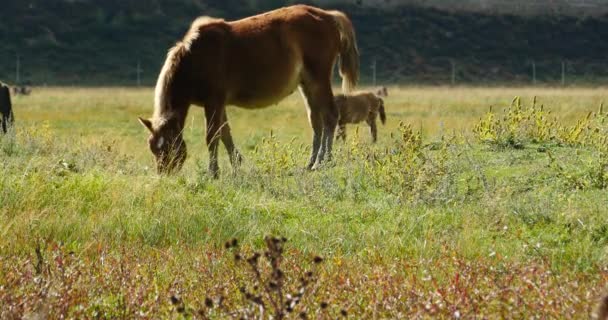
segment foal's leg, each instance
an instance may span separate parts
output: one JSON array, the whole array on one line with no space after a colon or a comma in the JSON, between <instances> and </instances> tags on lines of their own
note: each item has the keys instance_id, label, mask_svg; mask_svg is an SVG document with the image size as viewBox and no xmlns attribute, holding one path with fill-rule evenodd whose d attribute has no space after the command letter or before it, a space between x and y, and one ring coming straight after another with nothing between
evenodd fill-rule
<instances>
[{"instance_id":1,"label":"foal's leg","mask_svg":"<svg viewBox=\"0 0 608 320\"><path fill-rule=\"evenodd\" d=\"M336 140L341 139L344 141L346 140L346 125L342 123L339 123L338 125L338 129L337 133Z\"/></svg>"},{"instance_id":2,"label":"foal's leg","mask_svg":"<svg viewBox=\"0 0 608 320\"><path fill-rule=\"evenodd\" d=\"M327 152L329 160L331 155L334 134L338 118L338 111L335 105L330 81L322 76L313 77L307 74L301 84L301 89L306 101L309 117L313 131L313 148L311 158L308 165L308 169L317 169L323 161Z\"/></svg>"},{"instance_id":3,"label":"foal's leg","mask_svg":"<svg viewBox=\"0 0 608 320\"><path fill-rule=\"evenodd\" d=\"M375 143L376 143L377 139L377 130L376 119L376 115L375 113L371 113L369 117L367 121L367 122L370 127L370 131L372 138L372 142Z\"/></svg>"},{"instance_id":4,"label":"foal's leg","mask_svg":"<svg viewBox=\"0 0 608 320\"><path fill-rule=\"evenodd\" d=\"M217 178L219 170L218 159L218 141L221 135L222 125L222 115L224 111L224 106L218 107L213 106L215 105L205 105L205 113L207 125L206 141L207 143L209 154L209 165L208 170L210 174L213 178Z\"/></svg>"},{"instance_id":5,"label":"foal's leg","mask_svg":"<svg viewBox=\"0 0 608 320\"><path fill-rule=\"evenodd\" d=\"M229 155L232 167L235 169L240 165L242 161L242 157L238 150L235 147L231 134L231 132L226 113L225 109L222 113L223 117L222 116L221 135L221 139Z\"/></svg>"}]
</instances>

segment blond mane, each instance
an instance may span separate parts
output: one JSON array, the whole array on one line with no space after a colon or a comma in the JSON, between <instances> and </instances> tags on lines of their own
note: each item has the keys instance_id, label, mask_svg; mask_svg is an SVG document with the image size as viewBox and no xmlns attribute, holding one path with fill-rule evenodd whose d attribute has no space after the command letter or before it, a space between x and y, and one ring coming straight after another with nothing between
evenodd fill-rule
<instances>
[{"instance_id":1,"label":"blond mane","mask_svg":"<svg viewBox=\"0 0 608 320\"><path fill-rule=\"evenodd\" d=\"M190 50L193 42L198 38L203 27L225 21L221 19L205 16L201 16L194 20L182 41L176 43L168 52L167 57L158 78L155 89L155 96L154 111L152 121L154 129L160 127L167 119L171 117L171 110L170 101L171 97L169 88L172 84L173 78L182 59Z\"/></svg>"}]
</instances>

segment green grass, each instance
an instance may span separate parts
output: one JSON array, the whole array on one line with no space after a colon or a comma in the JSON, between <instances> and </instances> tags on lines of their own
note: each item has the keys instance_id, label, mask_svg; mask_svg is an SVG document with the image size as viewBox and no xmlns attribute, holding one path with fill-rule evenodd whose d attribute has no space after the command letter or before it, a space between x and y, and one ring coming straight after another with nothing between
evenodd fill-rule
<instances>
[{"instance_id":1,"label":"green grass","mask_svg":"<svg viewBox=\"0 0 608 320\"><path fill-rule=\"evenodd\" d=\"M608 276L606 271L608 235L608 197L605 189L572 187L553 167L544 147L565 167L595 160L593 147L525 143L523 149L497 149L477 141L471 130L492 104L496 111L508 106L515 94L530 102L534 95L566 126L594 110L606 98L604 89L393 87L386 101L388 124L379 128L379 144L372 146L366 126L349 126L347 143L337 143L334 164L315 173L303 170L309 153L310 130L301 98L295 94L273 108L255 111L228 108L235 141L245 157L245 164L234 173L222 148L220 180L211 180L206 173L207 154L202 131L204 125L203 112L195 107L190 114L185 131L190 156L182 172L169 178L156 176L152 156L147 149L145 129L138 124L135 116L149 116L152 111L152 89L38 89L30 96L13 98L17 128L0 142L0 302L14 307L5 316L50 308L49 314L88 317L119 309L134 318L138 312L165 315L173 310L168 298L176 290L195 305L203 305L204 297L220 292L229 297L238 296L236 281L224 272L232 265L220 249L225 240L235 237L249 250L260 249L266 234L287 236L291 267L297 269L306 258L318 253L326 258L320 294L355 317L451 317L457 311L464 316L560 317L567 313L576 318L587 318ZM401 140L400 121L422 132L422 147ZM59 301L34 279L41 277L67 298ZM40 246L46 271L37 276L35 247ZM79 276L61 276L67 269L56 265L60 260ZM101 257L107 257L108 265L96 265ZM454 279L467 278L465 288Z\"/></svg>"}]
</instances>

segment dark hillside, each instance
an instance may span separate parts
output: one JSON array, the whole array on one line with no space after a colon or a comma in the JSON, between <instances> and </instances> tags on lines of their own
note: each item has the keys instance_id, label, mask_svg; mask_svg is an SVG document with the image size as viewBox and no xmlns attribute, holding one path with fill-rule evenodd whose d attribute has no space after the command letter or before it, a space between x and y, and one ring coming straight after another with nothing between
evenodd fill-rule
<instances>
[{"instance_id":1,"label":"dark hillside","mask_svg":"<svg viewBox=\"0 0 608 320\"><path fill-rule=\"evenodd\" d=\"M534 60L539 81L550 82L560 81L562 60L569 82L597 82L608 77L608 60L604 57L608 50L608 16L582 18L551 16L529 17L441 11L434 9L414 7L401 7L385 10L351 5L337 7L350 15L355 25L362 56L362 72L365 80L370 82L372 60L377 60L378 82L445 83L451 80L452 61L456 67L456 80L460 82L530 82ZM168 48L184 34L193 18L199 15L219 16L234 19L279 6L286 1L266 1L256 6L242 5L243 1L229 0L218 2L194 0L125 0L94 1L90 0L3 0L0 16L0 80L15 83L15 67L17 54L21 62L21 80L39 84L85 84L90 85L135 84L137 61L141 62L143 84L153 84Z\"/></svg>"}]
</instances>

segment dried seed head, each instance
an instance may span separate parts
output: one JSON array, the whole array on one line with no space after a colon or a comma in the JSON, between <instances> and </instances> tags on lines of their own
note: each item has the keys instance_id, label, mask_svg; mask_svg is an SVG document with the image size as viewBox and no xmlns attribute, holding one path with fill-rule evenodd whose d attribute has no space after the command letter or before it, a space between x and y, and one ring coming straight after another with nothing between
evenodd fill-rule
<instances>
[{"instance_id":1,"label":"dried seed head","mask_svg":"<svg viewBox=\"0 0 608 320\"><path fill-rule=\"evenodd\" d=\"M234 237L231 241L231 243L232 247L236 247L238 244L238 240L235 238Z\"/></svg>"},{"instance_id":2,"label":"dried seed head","mask_svg":"<svg viewBox=\"0 0 608 320\"><path fill-rule=\"evenodd\" d=\"M260 256L261 255L257 252L256 252L246 261L250 262L248 263L257 264L258 260Z\"/></svg>"},{"instance_id":3,"label":"dried seed head","mask_svg":"<svg viewBox=\"0 0 608 320\"><path fill-rule=\"evenodd\" d=\"M225 249L229 249L231 248L231 244L230 241L226 241L224 245Z\"/></svg>"},{"instance_id":4,"label":"dried seed head","mask_svg":"<svg viewBox=\"0 0 608 320\"><path fill-rule=\"evenodd\" d=\"M170 298L172 304L175 305L179 303L180 301L180 300L177 296L173 295Z\"/></svg>"},{"instance_id":5,"label":"dried seed head","mask_svg":"<svg viewBox=\"0 0 608 320\"><path fill-rule=\"evenodd\" d=\"M313 260L313 261L315 264L319 264L319 263L323 262L323 258L319 256L315 256Z\"/></svg>"},{"instance_id":6,"label":"dried seed head","mask_svg":"<svg viewBox=\"0 0 608 320\"><path fill-rule=\"evenodd\" d=\"M340 312L343 317L346 317L348 314L346 310L344 309L343 308Z\"/></svg>"},{"instance_id":7,"label":"dried seed head","mask_svg":"<svg viewBox=\"0 0 608 320\"><path fill-rule=\"evenodd\" d=\"M242 257L240 254L236 253L235 252L234 257L235 261L239 261L243 258Z\"/></svg>"},{"instance_id":8,"label":"dried seed head","mask_svg":"<svg viewBox=\"0 0 608 320\"><path fill-rule=\"evenodd\" d=\"M205 305L207 308L211 308L213 307L213 303L212 299L211 299L207 297L205 300Z\"/></svg>"},{"instance_id":9,"label":"dried seed head","mask_svg":"<svg viewBox=\"0 0 608 320\"><path fill-rule=\"evenodd\" d=\"M326 309L328 307L328 303L324 301L320 304L321 309Z\"/></svg>"},{"instance_id":10,"label":"dried seed head","mask_svg":"<svg viewBox=\"0 0 608 320\"><path fill-rule=\"evenodd\" d=\"M310 278L313 276L313 272L312 271L308 271L307 273L306 271L306 275L309 279Z\"/></svg>"},{"instance_id":11,"label":"dried seed head","mask_svg":"<svg viewBox=\"0 0 608 320\"><path fill-rule=\"evenodd\" d=\"M299 315L300 318L303 319L307 319L307 316L305 312L301 312Z\"/></svg>"}]
</instances>

